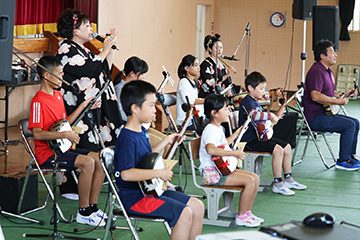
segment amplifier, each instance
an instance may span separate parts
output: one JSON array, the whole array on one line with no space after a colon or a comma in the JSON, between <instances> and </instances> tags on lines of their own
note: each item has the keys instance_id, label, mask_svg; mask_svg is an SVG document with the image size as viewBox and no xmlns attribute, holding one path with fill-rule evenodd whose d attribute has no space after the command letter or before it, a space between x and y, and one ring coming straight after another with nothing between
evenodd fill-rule
<instances>
[{"instance_id":1,"label":"amplifier","mask_svg":"<svg viewBox=\"0 0 360 240\"><path fill-rule=\"evenodd\" d=\"M19 66L12 66L12 85L17 85L22 82L28 80L28 70L27 72L26 68Z\"/></svg>"},{"instance_id":2,"label":"amplifier","mask_svg":"<svg viewBox=\"0 0 360 240\"><path fill-rule=\"evenodd\" d=\"M16 178L14 177L0 177L0 207L5 211L13 213L17 213L17 207L20 197L25 177ZM24 196L21 212L25 212L34 209L38 207L38 184L37 175L31 175L29 178Z\"/></svg>"}]
</instances>

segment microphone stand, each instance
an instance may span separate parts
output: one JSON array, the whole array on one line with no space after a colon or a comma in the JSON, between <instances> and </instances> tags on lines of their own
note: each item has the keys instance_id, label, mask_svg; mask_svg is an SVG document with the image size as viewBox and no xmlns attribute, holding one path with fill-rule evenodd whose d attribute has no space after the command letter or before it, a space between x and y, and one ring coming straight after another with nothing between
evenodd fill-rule
<instances>
[{"instance_id":1,"label":"microphone stand","mask_svg":"<svg viewBox=\"0 0 360 240\"><path fill-rule=\"evenodd\" d=\"M250 53L250 46L251 28L251 22L248 22L248 23L245 28L245 30L234 52L230 58L229 60L235 60L235 57L238 51L244 40L245 39L246 39L245 42L245 67L244 65L245 71L245 78L248 74L249 63Z\"/></svg>"},{"instance_id":2,"label":"microphone stand","mask_svg":"<svg viewBox=\"0 0 360 240\"><path fill-rule=\"evenodd\" d=\"M137 233L137 231L138 231L142 230L140 228L136 228L133 226L129 217L125 210L125 209L121 201L118 193L111 177L105 164L105 160L101 155L100 163L103 170L105 174L106 179L109 185L109 194L113 193L114 195L114 200L109 199L110 203L111 204L112 204L117 201L120 207L128 225L130 230L131 231L134 238L134 239L138 240L140 239ZM101 133L97 125L93 121L92 112L88 112L87 115L88 118L90 123L89 123L95 138L99 144L101 148L101 154L106 148L105 144L101 136ZM109 218L107 223L105 227L105 235L104 239L107 239L109 232L118 228L114 226L114 224L113 219ZM75 227L74 232L78 232L82 229L76 228ZM115 207L111 205L110 208L111 212L114 208ZM108 79L109 84L112 80L108 78ZM108 214L110 215L108 216L112 216L112 212Z\"/></svg>"},{"instance_id":3,"label":"microphone stand","mask_svg":"<svg viewBox=\"0 0 360 240\"><path fill-rule=\"evenodd\" d=\"M12 48L14 49L13 54L16 55L20 60L21 58L17 55L20 54L25 57L25 58L41 68L47 72L58 80L60 81L67 86L71 87L72 88L76 88L70 84L70 83L59 77L47 69L47 68L40 64L32 58L22 51L18 49L15 47ZM77 91L79 90L77 89L73 89ZM61 87L60 85L59 87Z\"/></svg>"}]
</instances>

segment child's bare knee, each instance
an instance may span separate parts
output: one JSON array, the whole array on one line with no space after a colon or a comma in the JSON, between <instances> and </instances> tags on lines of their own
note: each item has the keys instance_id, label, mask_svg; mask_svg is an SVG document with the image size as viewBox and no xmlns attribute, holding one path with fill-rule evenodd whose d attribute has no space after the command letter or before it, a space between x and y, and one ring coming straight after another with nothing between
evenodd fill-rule
<instances>
[{"instance_id":1,"label":"child's bare knee","mask_svg":"<svg viewBox=\"0 0 360 240\"><path fill-rule=\"evenodd\" d=\"M94 167L95 163L94 164L94 159L89 156L81 156L81 158L79 158L79 163L78 161L79 166L78 167L83 171L92 172L94 171Z\"/></svg>"},{"instance_id":2,"label":"child's bare knee","mask_svg":"<svg viewBox=\"0 0 360 240\"><path fill-rule=\"evenodd\" d=\"M280 145L276 145L273 151L273 155L276 156L282 156L284 154L284 150Z\"/></svg>"},{"instance_id":3,"label":"child's bare knee","mask_svg":"<svg viewBox=\"0 0 360 240\"><path fill-rule=\"evenodd\" d=\"M192 215L193 217L192 209L191 211L190 207L185 207L182 212L181 214L178 223L180 220L181 224L189 224L191 225L193 219Z\"/></svg>"}]
</instances>

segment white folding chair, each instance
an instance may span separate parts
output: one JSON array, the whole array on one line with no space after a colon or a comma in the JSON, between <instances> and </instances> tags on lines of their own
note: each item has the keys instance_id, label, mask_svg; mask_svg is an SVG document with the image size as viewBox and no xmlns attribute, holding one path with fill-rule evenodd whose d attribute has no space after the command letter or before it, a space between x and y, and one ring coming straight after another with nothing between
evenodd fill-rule
<instances>
[{"instance_id":1,"label":"white folding chair","mask_svg":"<svg viewBox=\"0 0 360 240\"><path fill-rule=\"evenodd\" d=\"M117 187L114 184L111 176L115 174L114 169L113 163L114 159L114 147L107 147L101 151L100 155L101 159L101 163L107 179L109 183L111 191L109 191L110 197L109 199L110 203L110 208L108 216L108 220L106 225L106 229L104 237L105 240L109 238L110 229L112 225L112 221L119 217L125 219L128 225L127 229L131 230L132 234L132 238L138 240L139 238L137 231L138 222L141 221L154 222L158 222L163 223L166 230L170 237L171 234L171 229L169 225L165 219L148 217L133 216L128 214L127 213L123 205L119 196Z\"/></svg>"},{"instance_id":2,"label":"white folding chair","mask_svg":"<svg viewBox=\"0 0 360 240\"><path fill-rule=\"evenodd\" d=\"M197 181L196 168L195 161L199 159L200 138L196 138L189 142L189 150L191 165L192 177L194 185L205 192L207 199L207 207L206 212L207 218L204 219L204 224L225 227L234 226L234 220L237 213L232 211L233 193L240 193L243 189L243 187L215 186L210 186L199 184ZM220 199L223 194L224 196L224 208L219 209L219 205ZM232 220L223 220L218 218L223 217L232 218Z\"/></svg>"}]
</instances>

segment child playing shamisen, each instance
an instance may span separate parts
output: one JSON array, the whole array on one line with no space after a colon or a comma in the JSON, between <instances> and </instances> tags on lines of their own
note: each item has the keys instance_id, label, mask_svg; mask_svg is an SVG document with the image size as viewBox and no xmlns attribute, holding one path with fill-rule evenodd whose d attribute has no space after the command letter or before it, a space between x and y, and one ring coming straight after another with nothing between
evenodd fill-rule
<instances>
[{"instance_id":1,"label":"child playing shamisen","mask_svg":"<svg viewBox=\"0 0 360 240\"><path fill-rule=\"evenodd\" d=\"M228 175L222 176L219 172L215 164L212 160L212 156L233 156L243 160L246 154L241 150L226 150L220 146L228 145L233 142L238 136L240 132L240 128L233 134L227 138L226 138L221 124L228 121L228 115L229 115L226 98L224 96L212 94L205 98L204 107L205 117L210 121L202 133L199 154L201 164L200 166L203 183L207 185L226 186L239 186L244 188L240 196L239 205L239 211L234 222L239 226L252 227L258 227L264 220L261 218L254 215L251 211L257 194L259 183L259 178L256 174L237 169Z\"/></svg>"},{"instance_id":2,"label":"child playing shamisen","mask_svg":"<svg viewBox=\"0 0 360 240\"><path fill-rule=\"evenodd\" d=\"M119 189L119 194L123 204L127 212L133 215L156 217L164 218L169 224L172 229L171 239L193 239L202 232L202 228L204 212L204 206L202 202L181 192L167 190L160 196L150 196L144 195L137 182L154 178L160 178L164 181L169 181L174 173L169 169L140 169L139 165L142 160L152 152L159 152L168 144L172 143L177 139L178 134L169 135L165 139L152 149L151 148L148 135L142 124L152 122L155 118L156 88L151 84L141 80L136 80L126 84L123 88L121 96L121 102L123 109L127 116L128 120L118 137L115 149L115 158L114 165L116 172L116 182Z\"/></svg>"},{"instance_id":3,"label":"child playing shamisen","mask_svg":"<svg viewBox=\"0 0 360 240\"><path fill-rule=\"evenodd\" d=\"M253 72L247 76L245 80L245 86L248 94L242 101L240 105L239 116L239 121L240 127L245 121L249 114L254 124L249 124L249 128L242 138L241 140L247 142L244 150L263 152L268 152L272 153L272 166L274 178L272 188L272 192L288 196L296 193L290 189L303 190L308 187L295 181L292 175L291 150L290 144L279 139L273 138L266 141L259 141L256 130L254 126L261 121L270 120L273 124L277 123L284 112L281 112L277 115L270 112L264 112L257 100L262 98L264 96L266 88L266 79L260 72ZM282 179L282 169L284 172L284 179Z\"/></svg>"}]
</instances>

